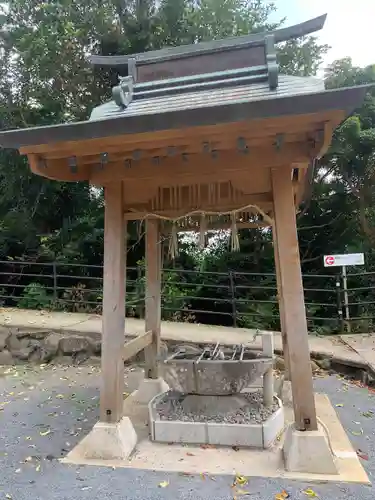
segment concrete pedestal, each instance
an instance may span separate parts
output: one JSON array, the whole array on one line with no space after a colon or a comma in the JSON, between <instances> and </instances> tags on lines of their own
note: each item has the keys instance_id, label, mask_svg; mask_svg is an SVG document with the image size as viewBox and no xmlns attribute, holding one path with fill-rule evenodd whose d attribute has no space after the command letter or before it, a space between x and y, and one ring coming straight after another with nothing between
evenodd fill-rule
<instances>
[{"instance_id":1,"label":"concrete pedestal","mask_svg":"<svg viewBox=\"0 0 375 500\"><path fill-rule=\"evenodd\" d=\"M338 470L335 463L334 457L324 430L320 428L316 431L297 431L292 424L286 432L283 450L286 470L292 472L316 474L327 474L331 475L338 474Z\"/></svg>"},{"instance_id":2,"label":"concrete pedestal","mask_svg":"<svg viewBox=\"0 0 375 500\"><path fill-rule=\"evenodd\" d=\"M76 460L77 458L91 460L89 459L104 460L126 460L134 449L137 443L137 436L132 423L128 417L123 417L120 422L112 424L103 422L96 423L91 431L72 451Z\"/></svg>"},{"instance_id":3,"label":"concrete pedestal","mask_svg":"<svg viewBox=\"0 0 375 500\"><path fill-rule=\"evenodd\" d=\"M168 391L170 386L160 377L156 379L150 379L146 378L141 381L138 388L132 395L135 401L142 404L147 404L156 396L161 393Z\"/></svg>"}]
</instances>

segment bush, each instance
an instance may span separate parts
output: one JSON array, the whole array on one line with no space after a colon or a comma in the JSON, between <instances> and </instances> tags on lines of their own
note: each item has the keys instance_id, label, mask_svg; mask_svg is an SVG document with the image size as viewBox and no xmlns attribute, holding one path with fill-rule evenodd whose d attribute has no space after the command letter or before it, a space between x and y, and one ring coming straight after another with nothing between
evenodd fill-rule
<instances>
[{"instance_id":1,"label":"bush","mask_svg":"<svg viewBox=\"0 0 375 500\"><path fill-rule=\"evenodd\" d=\"M31 309L43 309L48 308L51 304L51 297L49 297L46 290L44 286L38 283L30 283L25 287L21 298L18 304L18 308Z\"/></svg>"}]
</instances>

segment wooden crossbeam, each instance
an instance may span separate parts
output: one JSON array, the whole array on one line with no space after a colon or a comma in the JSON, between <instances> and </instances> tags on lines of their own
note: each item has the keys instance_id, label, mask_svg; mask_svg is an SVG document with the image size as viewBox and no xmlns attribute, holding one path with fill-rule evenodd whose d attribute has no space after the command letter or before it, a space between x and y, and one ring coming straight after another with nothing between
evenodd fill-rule
<instances>
[{"instance_id":1,"label":"wooden crossbeam","mask_svg":"<svg viewBox=\"0 0 375 500\"><path fill-rule=\"evenodd\" d=\"M151 344L152 340L152 331L148 331L140 335L129 341L124 345L123 350L123 355L122 353L123 362L131 358Z\"/></svg>"}]
</instances>

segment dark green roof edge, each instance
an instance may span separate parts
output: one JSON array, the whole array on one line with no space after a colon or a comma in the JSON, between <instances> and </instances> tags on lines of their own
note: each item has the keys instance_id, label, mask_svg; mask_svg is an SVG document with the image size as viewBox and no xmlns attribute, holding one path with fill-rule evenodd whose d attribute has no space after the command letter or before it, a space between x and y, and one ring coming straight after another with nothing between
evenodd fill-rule
<instances>
[{"instance_id":1,"label":"dark green roof edge","mask_svg":"<svg viewBox=\"0 0 375 500\"><path fill-rule=\"evenodd\" d=\"M330 90L316 93L266 99L256 101L242 102L183 110L133 116L120 116L105 119L14 130L0 132L0 147L16 149L27 146L70 141L79 141L118 135L136 134L145 132L167 130L199 126L203 126L247 120L313 113L336 109L343 109L348 114L361 105L366 93L371 86L364 85L349 88Z\"/></svg>"},{"instance_id":2,"label":"dark green roof edge","mask_svg":"<svg viewBox=\"0 0 375 500\"><path fill-rule=\"evenodd\" d=\"M269 32L264 32L256 34L233 37L212 41L174 47L167 47L163 49L128 55L105 56L95 55L90 56L90 61L93 65L114 67L119 66L126 66L129 59L135 59L138 66L143 64L147 64L210 53L219 52L232 49L237 47L241 48L258 46L264 44L267 35L273 35L276 43L283 42L310 34L323 28L327 15L325 14L315 18L299 24Z\"/></svg>"}]
</instances>

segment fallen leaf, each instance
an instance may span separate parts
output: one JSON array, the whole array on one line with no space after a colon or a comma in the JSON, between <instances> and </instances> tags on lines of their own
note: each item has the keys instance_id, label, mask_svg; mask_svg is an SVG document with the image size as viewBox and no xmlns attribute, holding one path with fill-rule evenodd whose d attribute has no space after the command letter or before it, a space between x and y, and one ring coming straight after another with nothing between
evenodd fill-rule
<instances>
[{"instance_id":1,"label":"fallen leaf","mask_svg":"<svg viewBox=\"0 0 375 500\"><path fill-rule=\"evenodd\" d=\"M25 458L24 462L31 462L32 460L32 458L33 457L29 456Z\"/></svg>"},{"instance_id":2,"label":"fallen leaf","mask_svg":"<svg viewBox=\"0 0 375 500\"><path fill-rule=\"evenodd\" d=\"M162 488L164 488L168 486L169 486L169 481L164 481L160 482L158 486Z\"/></svg>"},{"instance_id":3,"label":"fallen leaf","mask_svg":"<svg viewBox=\"0 0 375 500\"><path fill-rule=\"evenodd\" d=\"M240 448L237 446L232 446L232 449L237 452L237 450L238 452Z\"/></svg>"},{"instance_id":4,"label":"fallen leaf","mask_svg":"<svg viewBox=\"0 0 375 500\"><path fill-rule=\"evenodd\" d=\"M62 394L57 394L56 397L58 399L64 399L64 395Z\"/></svg>"},{"instance_id":5,"label":"fallen leaf","mask_svg":"<svg viewBox=\"0 0 375 500\"><path fill-rule=\"evenodd\" d=\"M12 499L12 496L10 494L6 494L5 497L10 500Z\"/></svg>"},{"instance_id":6,"label":"fallen leaf","mask_svg":"<svg viewBox=\"0 0 375 500\"><path fill-rule=\"evenodd\" d=\"M343 407L344 405L341 403L339 404L334 405L339 408Z\"/></svg>"},{"instance_id":7,"label":"fallen leaf","mask_svg":"<svg viewBox=\"0 0 375 500\"><path fill-rule=\"evenodd\" d=\"M190 452L187 452L186 455L189 456L194 456L196 455Z\"/></svg>"},{"instance_id":8,"label":"fallen leaf","mask_svg":"<svg viewBox=\"0 0 375 500\"><path fill-rule=\"evenodd\" d=\"M42 465L38 464L35 470L37 471L35 472L40 472L41 468L41 466Z\"/></svg>"},{"instance_id":9,"label":"fallen leaf","mask_svg":"<svg viewBox=\"0 0 375 500\"><path fill-rule=\"evenodd\" d=\"M310 497L318 497L317 493L313 490L311 488L307 488L309 489L303 490L303 492L304 494Z\"/></svg>"},{"instance_id":10,"label":"fallen leaf","mask_svg":"<svg viewBox=\"0 0 375 500\"><path fill-rule=\"evenodd\" d=\"M242 486L247 484L248 482L247 478L244 476L240 475L236 475L233 485L236 486L236 485L240 485Z\"/></svg>"},{"instance_id":11,"label":"fallen leaf","mask_svg":"<svg viewBox=\"0 0 375 500\"><path fill-rule=\"evenodd\" d=\"M356 436L360 436L363 435L363 429L360 429L360 431L351 431L352 435Z\"/></svg>"},{"instance_id":12,"label":"fallen leaf","mask_svg":"<svg viewBox=\"0 0 375 500\"><path fill-rule=\"evenodd\" d=\"M252 494L249 491L241 489L237 489L235 493L237 495L241 495L246 496Z\"/></svg>"},{"instance_id":13,"label":"fallen leaf","mask_svg":"<svg viewBox=\"0 0 375 500\"><path fill-rule=\"evenodd\" d=\"M370 460L369 459L368 454L359 449L356 453L357 453L358 457L366 461Z\"/></svg>"},{"instance_id":14,"label":"fallen leaf","mask_svg":"<svg viewBox=\"0 0 375 500\"><path fill-rule=\"evenodd\" d=\"M28 436L27 437L26 435L25 440L31 441L32 439L32 437Z\"/></svg>"},{"instance_id":15,"label":"fallen leaf","mask_svg":"<svg viewBox=\"0 0 375 500\"><path fill-rule=\"evenodd\" d=\"M45 431L40 431L40 436L44 436L43 437L48 435L52 432L50 431L52 430L48 429Z\"/></svg>"},{"instance_id":16,"label":"fallen leaf","mask_svg":"<svg viewBox=\"0 0 375 500\"><path fill-rule=\"evenodd\" d=\"M372 418L374 414L374 412L370 410L369 411L363 412L362 415L367 418Z\"/></svg>"},{"instance_id":17,"label":"fallen leaf","mask_svg":"<svg viewBox=\"0 0 375 500\"><path fill-rule=\"evenodd\" d=\"M275 496L275 500L285 500L289 498L289 493L285 490L284 489L281 493L277 493Z\"/></svg>"},{"instance_id":18,"label":"fallen leaf","mask_svg":"<svg viewBox=\"0 0 375 500\"><path fill-rule=\"evenodd\" d=\"M216 447L214 445L210 444L201 444L200 447L202 449L215 449Z\"/></svg>"}]
</instances>

